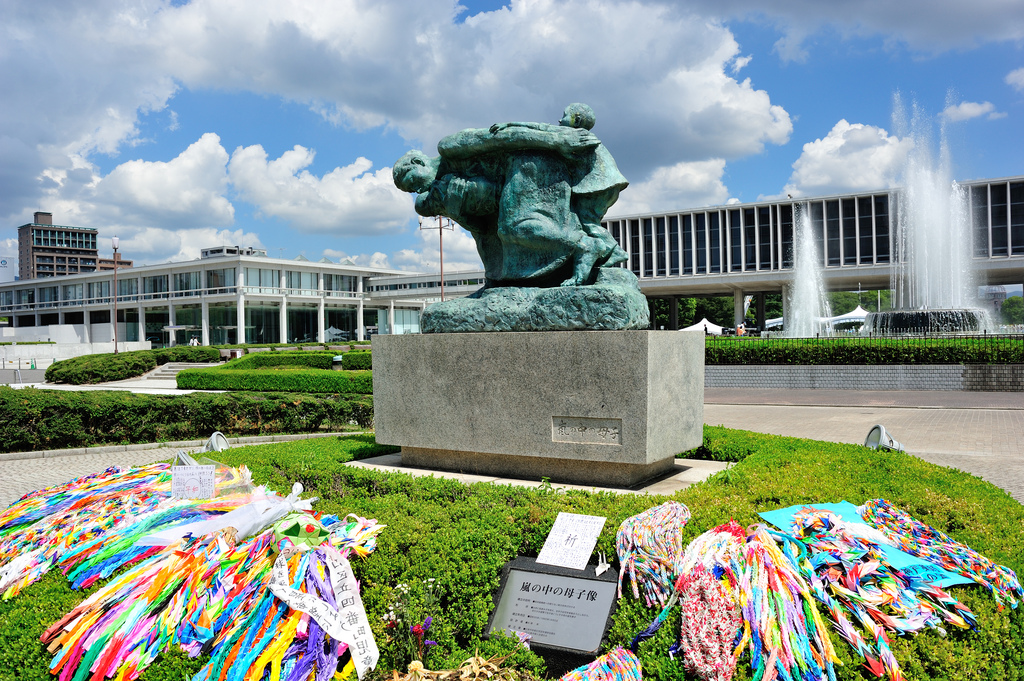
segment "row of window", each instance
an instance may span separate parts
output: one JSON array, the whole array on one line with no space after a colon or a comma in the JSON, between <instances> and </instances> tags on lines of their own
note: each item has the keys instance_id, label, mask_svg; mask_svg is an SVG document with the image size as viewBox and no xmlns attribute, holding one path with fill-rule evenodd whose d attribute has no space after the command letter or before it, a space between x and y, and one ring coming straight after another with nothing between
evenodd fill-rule
<instances>
[{"instance_id":1,"label":"row of window","mask_svg":"<svg viewBox=\"0 0 1024 681\"><path fill-rule=\"evenodd\" d=\"M203 271L191 271L178 273L138 277L126 276L117 280L117 296L132 298L142 293L146 299L164 297L185 297L199 294L202 289ZM0 292L0 306L28 305L36 303L36 289L39 293L39 302L54 303L61 301L72 302L86 300L102 302L110 296L111 280L70 284L62 286L62 298L57 298L58 286ZM245 268L246 281L250 284L249 292L279 293L281 270L273 269ZM205 270L206 290L213 293L234 292L236 284L235 268ZM358 287L358 278L351 275L323 274L324 290L334 294L354 294ZM300 291L318 292L318 273L286 271L286 288Z\"/></svg>"},{"instance_id":2,"label":"row of window","mask_svg":"<svg viewBox=\"0 0 1024 681\"><path fill-rule=\"evenodd\" d=\"M439 279L434 281L387 284L376 285L370 288L374 292L418 289L439 288L441 283ZM483 279L454 279L452 280L445 280L445 286L472 286L485 284Z\"/></svg>"},{"instance_id":3,"label":"row of window","mask_svg":"<svg viewBox=\"0 0 1024 681\"><path fill-rule=\"evenodd\" d=\"M32 242L34 246L75 248L97 250L97 237L95 233L54 229L32 229Z\"/></svg>"},{"instance_id":4,"label":"row of window","mask_svg":"<svg viewBox=\"0 0 1024 681\"><path fill-rule=\"evenodd\" d=\"M630 257L624 265L640 277L652 277L715 273L788 269L793 267L794 231L803 219L809 220L821 262L826 267L885 264L891 260L890 238L898 230L896 205L890 206L890 196L880 195L698 211L681 214L606 221L604 225ZM1024 254L1024 182L1000 182L968 187L975 257L995 257Z\"/></svg>"},{"instance_id":5,"label":"row of window","mask_svg":"<svg viewBox=\"0 0 1024 681\"><path fill-rule=\"evenodd\" d=\"M815 201L808 204L777 204L733 209L727 208L656 217L609 221L604 224L629 256L627 265L637 276L648 277L747 271L788 269L793 267L794 230L803 216L804 205L808 206L808 218L815 228L823 258L827 256L829 264L869 264L889 262L889 216L888 195L839 200Z\"/></svg>"},{"instance_id":6,"label":"row of window","mask_svg":"<svg viewBox=\"0 0 1024 681\"><path fill-rule=\"evenodd\" d=\"M974 255L981 257L995 257L1024 254L1024 182L1003 182L970 187L971 222L974 233Z\"/></svg>"}]
</instances>

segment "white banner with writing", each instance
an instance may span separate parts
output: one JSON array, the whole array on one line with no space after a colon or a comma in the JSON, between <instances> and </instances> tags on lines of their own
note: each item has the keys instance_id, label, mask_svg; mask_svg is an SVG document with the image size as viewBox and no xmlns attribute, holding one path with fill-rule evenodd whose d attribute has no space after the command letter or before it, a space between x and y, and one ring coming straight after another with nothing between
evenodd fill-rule
<instances>
[{"instance_id":1,"label":"white banner with writing","mask_svg":"<svg viewBox=\"0 0 1024 681\"><path fill-rule=\"evenodd\" d=\"M333 607L311 594L302 592L290 586L287 562L281 555L275 561L269 586L273 594L294 609L310 615L331 637L348 645L358 676L361 680L366 671L375 667L379 658L379 651L360 597L357 583L350 565L346 558L332 548L326 548L325 555L328 562L331 583L338 608Z\"/></svg>"}]
</instances>

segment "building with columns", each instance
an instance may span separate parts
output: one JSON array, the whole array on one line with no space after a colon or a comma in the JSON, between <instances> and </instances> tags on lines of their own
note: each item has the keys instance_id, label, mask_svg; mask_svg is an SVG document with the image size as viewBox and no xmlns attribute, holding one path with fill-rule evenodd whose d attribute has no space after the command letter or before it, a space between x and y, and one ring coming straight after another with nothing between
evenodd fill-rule
<instances>
[{"instance_id":1,"label":"building with columns","mask_svg":"<svg viewBox=\"0 0 1024 681\"><path fill-rule=\"evenodd\" d=\"M755 297L759 327L764 325L763 293L785 293L793 280L795 223L800 209L808 214L821 263L823 284L829 291L889 289L892 269L901 262L900 188L873 192L769 201L623 216L603 222L630 258L623 265L635 273L647 298L665 298L670 300L670 317L679 297L734 296L735 326L744 320L744 298ZM963 245L973 256L973 266L979 277L978 285L1021 284L1024 280L1024 176L959 183L969 203L971 243Z\"/></svg>"},{"instance_id":2,"label":"building with columns","mask_svg":"<svg viewBox=\"0 0 1024 681\"><path fill-rule=\"evenodd\" d=\"M363 339L374 333L417 333L421 309L441 297L441 281L436 273L414 273L331 262L269 258L262 250L226 246L204 250L201 259L117 270L116 320L118 341L169 345L187 343L194 335L203 344L328 342ZM733 296L736 324L743 322L745 297L754 296L759 325L764 323L763 294L786 292L794 277L794 237L798 210L806 210L821 260L823 281L827 290L887 290L894 265L900 264L899 188L867 193L769 201L623 216L603 223L629 256L623 265L636 273L645 296L670 300L670 319L680 297ZM97 271L0 284L0 316L9 318L1 340L49 340L72 343L111 343L114 317L113 271ZM1024 176L960 183L967 193L970 209L970 250L980 286L1024 283ZM465 296L484 285L484 271L445 272L444 296Z\"/></svg>"},{"instance_id":3,"label":"building with columns","mask_svg":"<svg viewBox=\"0 0 1024 681\"><path fill-rule=\"evenodd\" d=\"M267 257L264 251L232 247L205 250L201 259L117 270L116 299L117 339L123 343L150 342L154 345L187 344L194 336L204 345L247 343L313 343L364 339L374 332L418 332L419 313L427 301L397 301L369 294L373 277L396 277L402 272L323 261L314 263L305 259L287 260ZM9 324L3 330L3 341L51 340L64 343L112 343L114 336L115 301L113 271L70 275L58 279L33 279L0 284L0 316L8 316Z\"/></svg>"}]
</instances>

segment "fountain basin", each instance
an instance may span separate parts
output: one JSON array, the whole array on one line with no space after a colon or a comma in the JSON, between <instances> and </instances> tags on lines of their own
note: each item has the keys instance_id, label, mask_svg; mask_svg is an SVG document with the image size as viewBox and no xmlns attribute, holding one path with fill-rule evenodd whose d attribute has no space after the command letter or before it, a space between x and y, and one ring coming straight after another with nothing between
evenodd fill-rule
<instances>
[{"instance_id":1,"label":"fountain basin","mask_svg":"<svg viewBox=\"0 0 1024 681\"><path fill-rule=\"evenodd\" d=\"M988 311L978 308L953 309L894 310L867 313L863 332L878 335L929 334L951 334L978 333L992 328Z\"/></svg>"}]
</instances>

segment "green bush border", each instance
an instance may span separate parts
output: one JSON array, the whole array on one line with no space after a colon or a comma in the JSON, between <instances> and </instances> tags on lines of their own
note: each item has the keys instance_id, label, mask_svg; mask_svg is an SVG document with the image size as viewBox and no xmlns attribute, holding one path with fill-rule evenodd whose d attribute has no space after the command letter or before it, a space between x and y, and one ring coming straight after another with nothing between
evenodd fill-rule
<instances>
[{"instance_id":1,"label":"green bush border","mask_svg":"<svg viewBox=\"0 0 1024 681\"><path fill-rule=\"evenodd\" d=\"M145 350L85 355L55 362L48 367L45 373L45 380L54 383L64 383L78 385L125 380L142 375L158 366L171 362L207 363L220 361L219 352L213 348L205 346L185 346Z\"/></svg>"},{"instance_id":2,"label":"green bush border","mask_svg":"<svg viewBox=\"0 0 1024 681\"><path fill-rule=\"evenodd\" d=\"M1024 363L1024 335L958 338L801 338L797 339L781 338L708 338L705 345L705 365L899 365L922 364L991 364Z\"/></svg>"},{"instance_id":3,"label":"green bush border","mask_svg":"<svg viewBox=\"0 0 1024 681\"><path fill-rule=\"evenodd\" d=\"M29 451L110 444L125 444L207 438L213 432L218 430L230 436L259 435L343 430L353 423L362 428L371 427L373 418L372 396L360 394L301 394L278 392L254 393L193 393L181 395L160 395L138 394L126 391L63 391L27 388L18 390L0 385L0 451Z\"/></svg>"}]
</instances>

